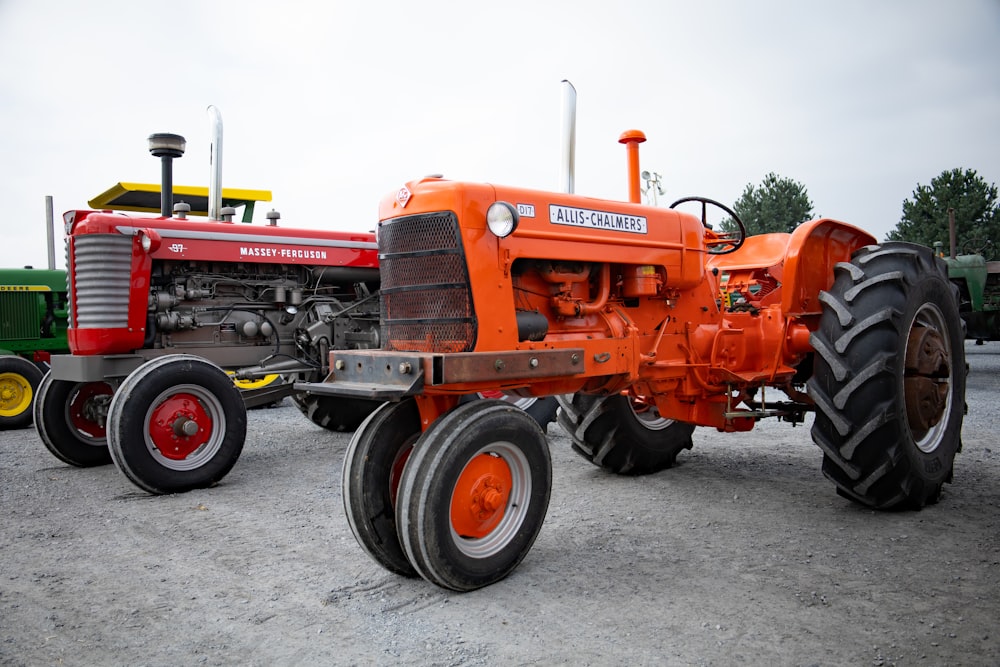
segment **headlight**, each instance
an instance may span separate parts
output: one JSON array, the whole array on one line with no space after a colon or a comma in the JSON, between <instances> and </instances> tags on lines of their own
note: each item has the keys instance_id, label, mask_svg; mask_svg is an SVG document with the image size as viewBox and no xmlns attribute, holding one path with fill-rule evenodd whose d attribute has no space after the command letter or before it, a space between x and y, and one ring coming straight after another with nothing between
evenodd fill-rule
<instances>
[{"instance_id":1,"label":"headlight","mask_svg":"<svg viewBox=\"0 0 1000 667\"><path fill-rule=\"evenodd\" d=\"M519 217L515 207L507 202L497 201L490 206L487 212L487 224L491 232L498 237L503 238L509 236L517 228Z\"/></svg>"},{"instance_id":2,"label":"headlight","mask_svg":"<svg viewBox=\"0 0 1000 667\"><path fill-rule=\"evenodd\" d=\"M139 241L143 251L148 254L154 252L160 247L161 241L161 237L154 229L144 228L138 231Z\"/></svg>"}]
</instances>

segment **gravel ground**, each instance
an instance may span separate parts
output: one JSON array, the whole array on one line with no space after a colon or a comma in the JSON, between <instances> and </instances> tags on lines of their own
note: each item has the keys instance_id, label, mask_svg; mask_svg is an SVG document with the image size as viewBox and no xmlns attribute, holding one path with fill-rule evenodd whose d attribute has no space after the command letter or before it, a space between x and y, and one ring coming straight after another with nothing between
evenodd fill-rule
<instances>
[{"instance_id":1,"label":"gravel ground","mask_svg":"<svg viewBox=\"0 0 1000 667\"><path fill-rule=\"evenodd\" d=\"M349 531L340 500L340 470L349 436L325 431L309 422L286 400L279 408L251 411L246 448L234 471L216 488L172 496L150 496L134 487L112 466L82 470L62 465L45 450L32 429L0 434L0 665L270 665L373 664L462 665L523 664L1000 665L1000 417L1000 343L966 347L971 368L963 451L956 460L955 477L939 504L917 512L875 513L840 499L819 471L821 457L806 428L766 421L748 435L697 430L694 447L673 470L640 479L606 475L571 452L568 440L554 424L549 429L554 468L552 499L545 525L531 553L509 578L485 589L461 595L385 572L365 555Z\"/></svg>"}]
</instances>

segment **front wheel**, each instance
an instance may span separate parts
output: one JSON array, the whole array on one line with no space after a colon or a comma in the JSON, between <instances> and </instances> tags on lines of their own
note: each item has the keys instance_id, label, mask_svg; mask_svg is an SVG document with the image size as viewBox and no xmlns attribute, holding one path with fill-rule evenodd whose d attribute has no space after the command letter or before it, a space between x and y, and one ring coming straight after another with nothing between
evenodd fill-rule
<instances>
[{"instance_id":1,"label":"front wheel","mask_svg":"<svg viewBox=\"0 0 1000 667\"><path fill-rule=\"evenodd\" d=\"M0 360L0 430L25 428L30 425L32 420L32 407L37 388L43 376L42 371L31 361L16 355L1 355Z\"/></svg>"},{"instance_id":2,"label":"front wheel","mask_svg":"<svg viewBox=\"0 0 1000 667\"><path fill-rule=\"evenodd\" d=\"M60 460L76 467L91 467L109 464L112 460L107 446L106 429L108 409L114 393L113 386L104 382L77 382L53 379L51 371L46 373L39 385L34 405L34 420L36 431L45 447Z\"/></svg>"},{"instance_id":3,"label":"front wheel","mask_svg":"<svg viewBox=\"0 0 1000 667\"><path fill-rule=\"evenodd\" d=\"M681 451L692 448L692 436L695 426L661 417L655 406L627 395L597 396L578 394L559 397L559 424L572 439L574 451L592 463L614 473L625 475L645 475L672 467Z\"/></svg>"},{"instance_id":4,"label":"front wheel","mask_svg":"<svg viewBox=\"0 0 1000 667\"><path fill-rule=\"evenodd\" d=\"M397 528L407 559L422 577L442 587L458 591L471 591L503 579L523 560L536 539L548 507L551 483L551 461L545 436L536 421L519 408L494 398L455 406L431 424L417 442L402 472L396 509Z\"/></svg>"},{"instance_id":5,"label":"front wheel","mask_svg":"<svg viewBox=\"0 0 1000 667\"><path fill-rule=\"evenodd\" d=\"M402 401L385 403L369 416L356 430L347 450L343 467L342 488L343 502L350 527L360 545L375 561L390 571L406 576L417 576L415 571L404 553L397 534L395 508L399 483L403 469L421 432L420 416L415 402L411 397Z\"/></svg>"},{"instance_id":6,"label":"front wheel","mask_svg":"<svg viewBox=\"0 0 1000 667\"><path fill-rule=\"evenodd\" d=\"M905 243L887 243L858 249L850 261L836 264L833 287L819 296L824 308L819 328L810 338L816 353L814 374L808 386L817 408L811 435L824 454L823 472L837 487L838 493L861 504L878 509L922 507L938 500L943 483L951 481L954 457L960 449L966 375L962 326L957 304L956 289L948 279L945 265L929 248Z\"/></svg>"},{"instance_id":7,"label":"front wheel","mask_svg":"<svg viewBox=\"0 0 1000 667\"><path fill-rule=\"evenodd\" d=\"M246 410L239 391L225 372L207 360L191 355L168 355L146 363L128 377L112 400L108 418L108 444L115 463L130 480L144 490L157 494L176 493L215 485L233 468L243 448L247 424Z\"/></svg>"}]
</instances>

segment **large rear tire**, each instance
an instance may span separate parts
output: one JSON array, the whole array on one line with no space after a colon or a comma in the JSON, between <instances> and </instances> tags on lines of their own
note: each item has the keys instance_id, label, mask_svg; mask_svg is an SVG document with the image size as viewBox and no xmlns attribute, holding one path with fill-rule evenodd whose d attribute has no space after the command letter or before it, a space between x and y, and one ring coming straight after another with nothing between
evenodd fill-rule
<instances>
[{"instance_id":1,"label":"large rear tire","mask_svg":"<svg viewBox=\"0 0 1000 667\"><path fill-rule=\"evenodd\" d=\"M352 531L360 545L374 560L387 569L398 574L413 577L417 574L404 553L397 532L395 508L398 488L403 469L421 432L420 416L415 401L409 398L402 401L385 403L369 416L356 430L347 450L343 467L342 490L344 507Z\"/></svg>"},{"instance_id":2,"label":"large rear tire","mask_svg":"<svg viewBox=\"0 0 1000 667\"><path fill-rule=\"evenodd\" d=\"M33 362L16 355L0 355L0 430L25 428L31 424L33 412L32 407L37 388L44 374Z\"/></svg>"},{"instance_id":3,"label":"large rear tire","mask_svg":"<svg viewBox=\"0 0 1000 667\"><path fill-rule=\"evenodd\" d=\"M559 405L555 396L533 397L523 397L498 391L485 391L461 397L460 403L465 403L475 400L489 398L502 400L510 403L523 410L537 422L544 432L549 424L555 421Z\"/></svg>"},{"instance_id":4,"label":"large rear tire","mask_svg":"<svg viewBox=\"0 0 1000 667\"><path fill-rule=\"evenodd\" d=\"M823 472L837 487L838 493L865 506L880 509L917 509L937 501L943 484L951 481L954 457L960 449L966 375L962 326L954 287L948 279L945 265L926 247L903 243L887 243L858 249L850 262L836 264L833 287L819 296L824 308L819 328L810 338L816 353L814 374L808 386L817 408L812 433L813 441L824 451Z\"/></svg>"},{"instance_id":5,"label":"large rear tire","mask_svg":"<svg viewBox=\"0 0 1000 667\"><path fill-rule=\"evenodd\" d=\"M292 394L292 399L297 408L314 423L326 429L337 432L346 432L353 431L373 412L381 405L382 401L363 399L354 399L297 392Z\"/></svg>"},{"instance_id":6,"label":"large rear tire","mask_svg":"<svg viewBox=\"0 0 1000 667\"><path fill-rule=\"evenodd\" d=\"M560 425L573 441L573 449L590 462L616 474L629 475L643 475L657 472L675 465L678 454L683 450L692 448L692 436L695 426L661 417L655 407L625 395L597 396L577 394L558 397L560 408L558 419Z\"/></svg>"},{"instance_id":7,"label":"large rear tire","mask_svg":"<svg viewBox=\"0 0 1000 667\"><path fill-rule=\"evenodd\" d=\"M181 354L160 357L141 366L128 376L111 402L108 418L108 445L115 463L130 480L144 490L157 494L177 493L214 485L230 471L240 456L245 440L247 421L246 411L240 392L223 370L203 358Z\"/></svg>"},{"instance_id":8,"label":"large rear tire","mask_svg":"<svg viewBox=\"0 0 1000 667\"><path fill-rule=\"evenodd\" d=\"M396 510L398 533L408 560L420 575L434 584L457 591L470 591L496 582L507 576L524 559L540 531L549 502L551 483L551 462L545 435L532 416L504 401L487 399L456 406L433 422L421 436L403 470Z\"/></svg>"},{"instance_id":9,"label":"large rear tire","mask_svg":"<svg viewBox=\"0 0 1000 667\"><path fill-rule=\"evenodd\" d=\"M80 383L53 379L51 372L46 373L39 385L34 404L34 420L36 431L45 447L59 460L77 467L91 467L109 464L112 460L107 444L106 432L107 414L114 390L110 384L103 382Z\"/></svg>"}]
</instances>

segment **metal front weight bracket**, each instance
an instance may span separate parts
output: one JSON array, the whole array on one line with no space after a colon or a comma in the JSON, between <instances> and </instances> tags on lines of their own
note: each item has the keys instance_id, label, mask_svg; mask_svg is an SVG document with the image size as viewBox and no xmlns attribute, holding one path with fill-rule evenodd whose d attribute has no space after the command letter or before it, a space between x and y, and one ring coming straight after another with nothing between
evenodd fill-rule
<instances>
[{"instance_id":1,"label":"metal front weight bracket","mask_svg":"<svg viewBox=\"0 0 1000 667\"><path fill-rule=\"evenodd\" d=\"M331 373L324 383L295 383L295 390L318 394L350 396L382 400L394 400L421 393L425 386L464 384L570 376L585 372L584 353L582 349L564 349L442 354L432 353L407 353L364 350L331 352Z\"/></svg>"}]
</instances>

